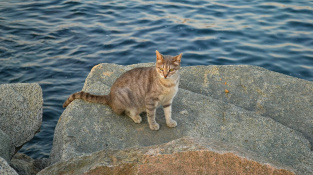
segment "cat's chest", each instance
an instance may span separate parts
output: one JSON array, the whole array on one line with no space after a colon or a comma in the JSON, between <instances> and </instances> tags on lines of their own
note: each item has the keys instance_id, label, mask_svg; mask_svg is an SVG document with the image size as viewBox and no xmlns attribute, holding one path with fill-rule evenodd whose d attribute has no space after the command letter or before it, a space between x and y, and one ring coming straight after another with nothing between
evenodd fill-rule
<instances>
[{"instance_id":1,"label":"cat's chest","mask_svg":"<svg viewBox=\"0 0 313 175\"><path fill-rule=\"evenodd\" d=\"M178 85L175 86L170 88L165 88L162 93L159 97L161 104L165 103L172 100L176 94L178 90Z\"/></svg>"}]
</instances>

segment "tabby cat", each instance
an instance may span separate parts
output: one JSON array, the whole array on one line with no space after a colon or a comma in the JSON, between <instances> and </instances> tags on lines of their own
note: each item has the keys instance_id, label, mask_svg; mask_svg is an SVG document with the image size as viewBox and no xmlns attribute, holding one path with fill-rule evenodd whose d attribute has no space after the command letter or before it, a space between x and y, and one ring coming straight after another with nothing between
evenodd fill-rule
<instances>
[{"instance_id":1,"label":"tabby cat","mask_svg":"<svg viewBox=\"0 0 313 175\"><path fill-rule=\"evenodd\" d=\"M180 78L180 74L179 73L182 54L175 56L162 55L156 50L156 62L155 66L149 67L142 67L133 69L128 71L123 74L114 82L108 95L93 95L89 93L81 91L73 94L67 99L63 105L63 107L67 107L74 99L82 99L86 101L105 104L110 106L114 112L120 115L124 113L132 119L136 123L140 123L142 120L140 113L147 111L148 124L151 130L159 130L159 125L155 119L156 108L162 104L165 113L166 123L168 127L177 127L177 122L172 119L171 114L172 107L171 106L173 99L177 92Z\"/></svg>"}]
</instances>

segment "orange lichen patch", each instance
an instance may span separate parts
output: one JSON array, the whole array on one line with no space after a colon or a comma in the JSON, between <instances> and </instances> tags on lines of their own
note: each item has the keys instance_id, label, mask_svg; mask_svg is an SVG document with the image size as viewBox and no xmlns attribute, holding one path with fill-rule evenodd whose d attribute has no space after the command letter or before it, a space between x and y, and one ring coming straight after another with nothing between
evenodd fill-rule
<instances>
[{"instance_id":1,"label":"orange lichen patch","mask_svg":"<svg viewBox=\"0 0 313 175\"><path fill-rule=\"evenodd\" d=\"M137 165L138 170L138 174L174 174L172 175L190 174L252 174L258 175L261 174L291 175L295 173L282 169L278 169L269 165L264 165L257 162L240 157L232 153L220 154L215 152L205 151L195 151L181 152L168 155L146 156L145 159L145 163Z\"/></svg>"},{"instance_id":2,"label":"orange lichen patch","mask_svg":"<svg viewBox=\"0 0 313 175\"><path fill-rule=\"evenodd\" d=\"M223 83L226 85L227 85L227 82Z\"/></svg>"},{"instance_id":3,"label":"orange lichen patch","mask_svg":"<svg viewBox=\"0 0 313 175\"><path fill-rule=\"evenodd\" d=\"M112 72L103 72L103 75L106 76L110 76L114 73Z\"/></svg>"},{"instance_id":4,"label":"orange lichen patch","mask_svg":"<svg viewBox=\"0 0 313 175\"><path fill-rule=\"evenodd\" d=\"M58 124L59 123L61 119L61 115L58 120Z\"/></svg>"},{"instance_id":5,"label":"orange lichen patch","mask_svg":"<svg viewBox=\"0 0 313 175\"><path fill-rule=\"evenodd\" d=\"M225 89L225 93L229 93L229 90Z\"/></svg>"},{"instance_id":6,"label":"orange lichen patch","mask_svg":"<svg viewBox=\"0 0 313 175\"><path fill-rule=\"evenodd\" d=\"M102 65L101 67L101 64L99 64L95 66L90 70L93 71L97 69L101 69Z\"/></svg>"}]
</instances>

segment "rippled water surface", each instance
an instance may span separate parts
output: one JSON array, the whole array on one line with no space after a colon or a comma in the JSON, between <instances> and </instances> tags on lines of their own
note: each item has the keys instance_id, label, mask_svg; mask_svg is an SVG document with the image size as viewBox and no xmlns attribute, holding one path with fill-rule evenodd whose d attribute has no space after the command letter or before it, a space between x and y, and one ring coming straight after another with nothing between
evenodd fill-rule
<instances>
[{"instance_id":1,"label":"rippled water surface","mask_svg":"<svg viewBox=\"0 0 313 175\"><path fill-rule=\"evenodd\" d=\"M153 1L133 0L125 1L95 0L91 1L75 0L45 0L35 1L0 0L0 83L22 83L39 82L43 90L44 104L43 122L41 132L36 135L33 140L25 145L21 151L35 158L48 157L52 146L53 132L59 117L63 111L61 105L71 93L81 90L86 77L93 66L100 63L115 63L124 65L155 61L155 49L165 54L175 55L183 52L183 66L200 65L215 65L244 64L255 65L296 77L312 81L313 77L313 3L306 0L286 0L276 1L254 0L230 1L226 0L198 1L189 0L185 1Z\"/></svg>"}]
</instances>

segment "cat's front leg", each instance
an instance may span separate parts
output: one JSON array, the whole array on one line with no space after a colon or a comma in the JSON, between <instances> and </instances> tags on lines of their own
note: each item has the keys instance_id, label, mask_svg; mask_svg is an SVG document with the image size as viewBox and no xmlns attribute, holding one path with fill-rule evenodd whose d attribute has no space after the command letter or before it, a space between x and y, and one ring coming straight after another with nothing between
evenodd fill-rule
<instances>
[{"instance_id":1,"label":"cat's front leg","mask_svg":"<svg viewBox=\"0 0 313 175\"><path fill-rule=\"evenodd\" d=\"M175 127L177 126L177 122L176 121L172 119L171 115L172 111L172 108L171 103L166 103L168 104L163 105L164 114L165 114L166 123L168 127Z\"/></svg>"},{"instance_id":2,"label":"cat's front leg","mask_svg":"<svg viewBox=\"0 0 313 175\"><path fill-rule=\"evenodd\" d=\"M156 109L154 108L153 110L147 109L147 114L149 126L151 130L159 130L159 124L156 122L155 117Z\"/></svg>"},{"instance_id":3,"label":"cat's front leg","mask_svg":"<svg viewBox=\"0 0 313 175\"><path fill-rule=\"evenodd\" d=\"M146 102L146 109L147 115L149 126L151 130L159 130L159 126L160 127L158 123L157 123L155 119L156 107L156 103L150 100L149 100L147 104Z\"/></svg>"}]
</instances>

